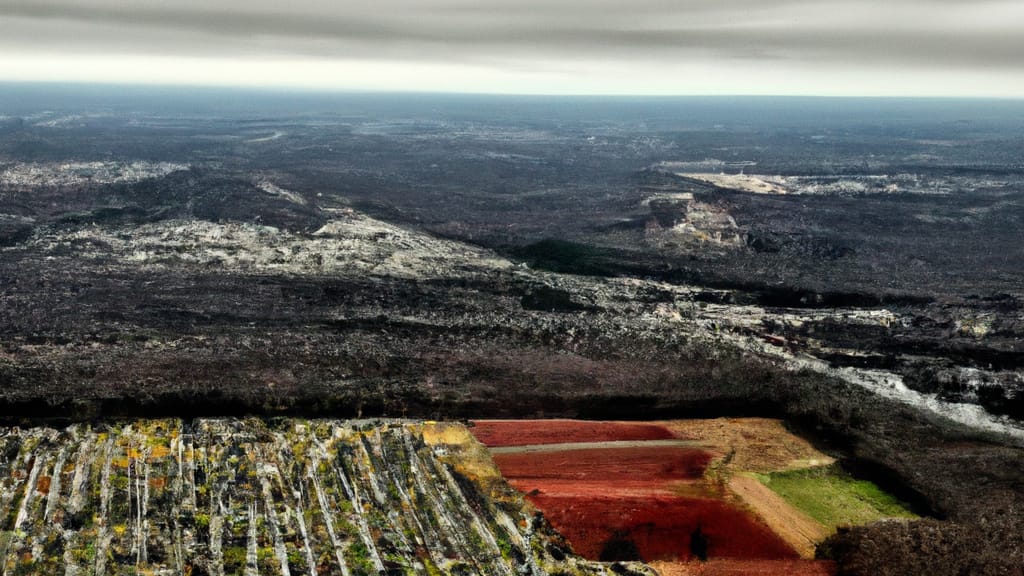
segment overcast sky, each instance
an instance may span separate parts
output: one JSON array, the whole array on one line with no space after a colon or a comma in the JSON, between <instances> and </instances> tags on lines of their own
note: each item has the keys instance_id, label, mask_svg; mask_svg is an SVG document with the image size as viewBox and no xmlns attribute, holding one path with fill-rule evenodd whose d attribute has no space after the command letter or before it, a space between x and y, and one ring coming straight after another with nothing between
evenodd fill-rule
<instances>
[{"instance_id":1,"label":"overcast sky","mask_svg":"<svg viewBox=\"0 0 1024 576\"><path fill-rule=\"evenodd\" d=\"M525 93L615 94L726 94L911 95L1024 97L1024 0L359 0L0 0L0 79L232 85L369 90Z\"/></svg>"}]
</instances>

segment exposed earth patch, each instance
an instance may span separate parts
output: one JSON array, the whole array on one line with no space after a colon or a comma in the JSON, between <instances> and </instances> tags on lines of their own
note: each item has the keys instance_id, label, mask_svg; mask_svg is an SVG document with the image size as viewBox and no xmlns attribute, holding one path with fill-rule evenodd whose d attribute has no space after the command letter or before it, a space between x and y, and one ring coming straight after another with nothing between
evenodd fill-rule
<instances>
[{"instance_id":1,"label":"exposed earth patch","mask_svg":"<svg viewBox=\"0 0 1024 576\"><path fill-rule=\"evenodd\" d=\"M655 423L557 421L476 421L472 430L490 448L495 463L509 482L537 506L583 557L601 561L638 560L657 563L662 574L828 574L834 571L832 563L815 559L817 545L843 525L866 523L885 518L914 518L913 514L868 481L854 480L838 471L833 460L790 432L778 421L756 418L674 421ZM842 514L850 500L870 494L886 502L885 506L862 501L857 514Z\"/></svg>"}]
</instances>

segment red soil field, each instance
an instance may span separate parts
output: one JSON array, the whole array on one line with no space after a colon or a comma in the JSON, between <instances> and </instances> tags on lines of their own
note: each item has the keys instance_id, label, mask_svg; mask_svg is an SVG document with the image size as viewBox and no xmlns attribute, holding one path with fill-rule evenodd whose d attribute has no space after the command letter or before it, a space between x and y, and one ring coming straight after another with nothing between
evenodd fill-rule
<instances>
[{"instance_id":1,"label":"red soil field","mask_svg":"<svg viewBox=\"0 0 1024 576\"><path fill-rule=\"evenodd\" d=\"M543 479L514 479L507 479L512 487L525 494L535 493L550 496L577 496L589 494L595 494L613 497L642 497L659 495L666 496L684 496L707 497L711 496L707 488L687 481L653 483L640 480L621 480L614 483L589 480Z\"/></svg>"},{"instance_id":2,"label":"red soil field","mask_svg":"<svg viewBox=\"0 0 1024 576\"><path fill-rule=\"evenodd\" d=\"M698 528L706 543L707 557L786 559L798 557L797 553L768 528L746 513L721 500L667 496L650 496L641 498L588 496L550 496L539 494L527 496L546 516L553 526L569 540L578 554L590 559L611 560L641 559L645 561L664 560L686 560L692 558L691 540Z\"/></svg>"},{"instance_id":3,"label":"red soil field","mask_svg":"<svg viewBox=\"0 0 1024 576\"><path fill-rule=\"evenodd\" d=\"M477 440L489 447L518 446L568 443L624 441L661 440L677 438L671 431L664 427L652 424L621 422L593 422L569 420L482 420L473 422L474 426L471 430Z\"/></svg>"},{"instance_id":4,"label":"red soil field","mask_svg":"<svg viewBox=\"0 0 1024 576\"><path fill-rule=\"evenodd\" d=\"M680 438L662 426L640 423L545 420L539 421L480 421L471 429L476 438L488 446L513 449L492 451L492 457L506 479L544 513L553 526L566 537L578 554L593 560L687 561L699 556L735 559L796 560L800 554L754 515L718 498L716 492L702 480L713 453L691 446L644 442ZM629 445L572 447L573 443L633 442ZM516 446L550 445L546 448L515 450ZM733 565L720 564L724 575Z\"/></svg>"},{"instance_id":5,"label":"red soil field","mask_svg":"<svg viewBox=\"0 0 1024 576\"><path fill-rule=\"evenodd\" d=\"M646 447L640 446L624 448L592 448L580 450L563 450L548 452L528 452L498 453L493 455L494 460L506 478L518 480L535 479L593 480L614 483L624 480L638 480L654 486L667 481L701 478L712 455L705 451L689 447L663 446Z\"/></svg>"}]
</instances>

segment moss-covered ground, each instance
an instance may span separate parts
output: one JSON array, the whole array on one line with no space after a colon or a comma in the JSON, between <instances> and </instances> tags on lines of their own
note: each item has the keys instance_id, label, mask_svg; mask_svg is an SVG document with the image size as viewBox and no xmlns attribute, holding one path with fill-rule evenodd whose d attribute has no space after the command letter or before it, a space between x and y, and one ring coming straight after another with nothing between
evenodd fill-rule
<instances>
[{"instance_id":1,"label":"moss-covered ground","mask_svg":"<svg viewBox=\"0 0 1024 576\"><path fill-rule=\"evenodd\" d=\"M886 518L917 518L908 507L870 481L855 479L836 465L754 475L763 483L793 506L830 528L846 525L860 525Z\"/></svg>"}]
</instances>

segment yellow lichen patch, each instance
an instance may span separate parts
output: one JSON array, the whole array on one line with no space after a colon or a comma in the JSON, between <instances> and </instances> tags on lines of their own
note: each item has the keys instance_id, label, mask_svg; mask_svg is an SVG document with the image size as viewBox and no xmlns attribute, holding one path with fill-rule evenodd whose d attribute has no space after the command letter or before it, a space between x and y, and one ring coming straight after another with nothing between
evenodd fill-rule
<instances>
[{"instance_id":1,"label":"yellow lichen patch","mask_svg":"<svg viewBox=\"0 0 1024 576\"><path fill-rule=\"evenodd\" d=\"M424 442L430 446L445 445L463 445L477 443L470 430L461 424L446 422L425 422L422 426L422 434Z\"/></svg>"},{"instance_id":2,"label":"yellow lichen patch","mask_svg":"<svg viewBox=\"0 0 1024 576\"><path fill-rule=\"evenodd\" d=\"M473 481L495 501L521 504L521 498L515 490L510 490L500 471L494 463L489 450L474 437L467 427L458 423L430 422L422 424L422 434L425 443L429 446L444 449L438 452L438 459L450 465L460 474Z\"/></svg>"},{"instance_id":3,"label":"yellow lichen patch","mask_svg":"<svg viewBox=\"0 0 1024 576\"><path fill-rule=\"evenodd\" d=\"M160 445L156 445L150 448L148 461L153 462L153 461L167 457L170 453L170 449L168 446Z\"/></svg>"}]
</instances>

